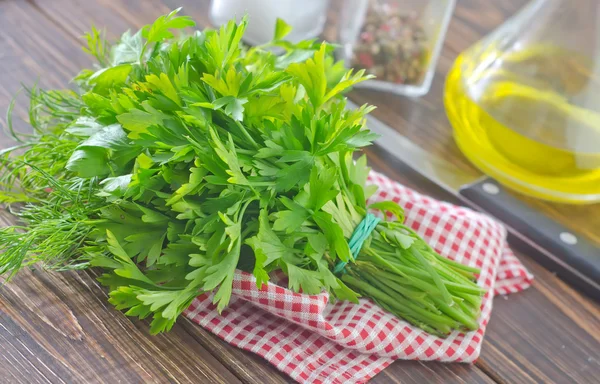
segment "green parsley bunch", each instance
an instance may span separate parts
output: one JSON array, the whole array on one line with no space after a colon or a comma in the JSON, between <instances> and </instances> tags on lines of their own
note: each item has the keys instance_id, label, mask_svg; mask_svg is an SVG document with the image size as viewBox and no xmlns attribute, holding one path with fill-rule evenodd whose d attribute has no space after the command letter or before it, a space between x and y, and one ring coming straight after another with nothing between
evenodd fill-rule
<instances>
[{"instance_id":1,"label":"green parsley bunch","mask_svg":"<svg viewBox=\"0 0 600 384\"><path fill-rule=\"evenodd\" d=\"M110 302L130 316L152 317L151 333L168 330L199 293L214 291L214 302L221 311L230 300L235 269L253 272L258 286L268 283L271 271L282 270L289 278L289 288L311 294L329 290L332 298L357 301L360 294L371 298L387 310L433 333L445 335L455 329L476 330L482 291L474 282L477 270L445 259L432 250L420 237L402 224L403 209L390 201L371 206L394 214L398 221L380 221L354 260L347 242L367 212L366 199L374 190L365 186L368 170L365 157L353 160L354 151L371 143L375 136L363 124L371 106L347 111L342 92L369 76L348 71L331 57L332 46L311 40L294 44L283 40L291 28L278 20L273 41L266 46L244 47L241 42L247 20L177 38L172 31L194 26L194 21L175 10L135 33L125 32L118 43L110 46L96 29L86 35L88 52L97 59L98 68L83 70L74 80L78 90L51 90L29 89L31 134L21 136L10 129L18 144L1 153L0 200L11 207L20 224L0 230L0 272L13 274L26 265L41 262L48 268L60 270L100 267L105 271L99 280L110 290ZM349 262L341 274L332 272L339 262ZM273 54L272 46L284 50L282 55Z\"/></svg>"}]
</instances>

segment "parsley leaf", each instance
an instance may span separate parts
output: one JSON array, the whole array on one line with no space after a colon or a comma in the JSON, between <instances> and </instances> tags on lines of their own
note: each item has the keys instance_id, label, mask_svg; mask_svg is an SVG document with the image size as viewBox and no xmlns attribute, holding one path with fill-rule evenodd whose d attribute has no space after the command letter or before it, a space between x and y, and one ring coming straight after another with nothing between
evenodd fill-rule
<instances>
[{"instance_id":1,"label":"parsley leaf","mask_svg":"<svg viewBox=\"0 0 600 384\"><path fill-rule=\"evenodd\" d=\"M119 43L114 45L111 52L111 60L113 67L121 64L138 63L143 49L144 44L142 38L141 30L133 34L128 30L121 36Z\"/></svg>"},{"instance_id":2,"label":"parsley leaf","mask_svg":"<svg viewBox=\"0 0 600 384\"><path fill-rule=\"evenodd\" d=\"M277 18L275 27L274 40L281 40L285 38L291 31L292 27L283 20L279 18Z\"/></svg>"}]
</instances>

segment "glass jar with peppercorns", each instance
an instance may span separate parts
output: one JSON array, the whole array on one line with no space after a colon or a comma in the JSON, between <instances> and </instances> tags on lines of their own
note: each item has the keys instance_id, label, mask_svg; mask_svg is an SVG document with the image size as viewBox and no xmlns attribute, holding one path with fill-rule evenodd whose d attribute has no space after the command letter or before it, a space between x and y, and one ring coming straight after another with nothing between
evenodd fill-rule
<instances>
[{"instance_id":1,"label":"glass jar with peppercorns","mask_svg":"<svg viewBox=\"0 0 600 384\"><path fill-rule=\"evenodd\" d=\"M435 70L436 63L442 46L448 24L455 4L455 0L348 0L344 4L339 25L339 38L341 46L340 53L348 66L357 69L363 69L368 73L375 75L376 79L361 83L362 86L410 96L421 96L428 92Z\"/></svg>"}]
</instances>

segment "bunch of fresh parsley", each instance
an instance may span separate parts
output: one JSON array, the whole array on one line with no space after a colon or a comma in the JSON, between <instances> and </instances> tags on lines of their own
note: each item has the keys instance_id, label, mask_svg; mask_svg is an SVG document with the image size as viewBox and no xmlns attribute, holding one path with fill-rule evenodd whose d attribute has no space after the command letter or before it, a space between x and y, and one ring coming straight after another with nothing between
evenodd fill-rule
<instances>
[{"instance_id":1,"label":"bunch of fresh parsley","mask_svg":"<svg viewBox=\"0 0 600 384\"><path fill-rule=\"evenodd\" d=\"M354 261L347 241L367 212L366 199L374 190L365 187L368 170L364 156L354 162L354 151L371 143L375 136L363 125L370 106L348 111L341 93L366 78L361 71L353 73L331 58L332 46L308 40L295 44L282 40L291 28L278 20L273 41L266 46L246 47L240 43L247 21L231 22L220 28L176 37L172 31L194 26L194 21L175 10L133 34L128 31L111 47L96 29L86 35L88 46L84 49L97 59L98 69L84 70L74 79L78 91L28 89L31 100L29 121L35 131L29 135L12 134L19 143L1 154L0 201L11 206L21 225L0 230L0 272L16 273L21 267L39 262L58 270L100 267L105 271L99 280L110 289L110 302L130 316L153 317L151 333L168 330L199 293L213 291L218 310L224 309L230 300L235 269L253 272L258 286L268 283L270 271L281 270L289 277L289 288L311 294L329 290L332 298L356 301L360 293L373 299L386 309L431 332L444 335L455 329L476 329L482 291L473 281L477 270L450 261L438 255L402 222L403 210L391 201L371 207L391 212L400 220L380 222ZM331 272L339 261L350 262L340 276ZM273 46L285 51L280 56L272 53Z\"/></svg>"}]
</instances>

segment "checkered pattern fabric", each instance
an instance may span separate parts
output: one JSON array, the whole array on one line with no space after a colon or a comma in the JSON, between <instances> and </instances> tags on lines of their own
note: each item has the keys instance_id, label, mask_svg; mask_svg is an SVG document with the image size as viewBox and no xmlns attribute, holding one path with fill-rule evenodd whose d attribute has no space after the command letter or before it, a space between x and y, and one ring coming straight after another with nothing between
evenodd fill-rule
<instances>
[{"instance_id":1,"label":"checkered pattern fabric","mask_svg":"<svg viewBox=\"0 0 600 384\"><path fill-rule=\"evenodd\" d=\"M483 300L479 331L465 333L455 332L445 339L431 335L389 314L367 299L361 299L359 304L344 302L328 304L328 294L310 295L295 293L273 282L258 290L253 275L242 272L236 274L233 286L233 296L228 308L219 315L211 303L211 295L200 295L185 313L187 317L231 344L259 355L297 381L303 383L364 383L397 359L437 360L447 362L474 362L479 355L485 330L490 318L493 295L521 291L531 284L533 277L522 265L507 246L505 228L487 216L427 197L400 185L377 173L371 172L368 182L379 186L378 191L369 201L393 200L401 204L406 210L406 223L427 240L429 244L441 254L456 261L482 269L477 283L488 290Z\"/></svg>"}]
</instances>

